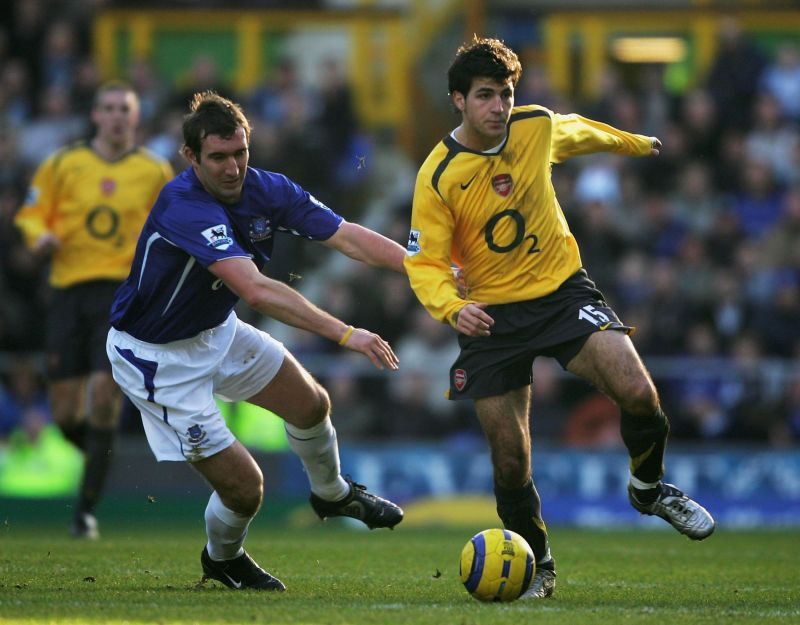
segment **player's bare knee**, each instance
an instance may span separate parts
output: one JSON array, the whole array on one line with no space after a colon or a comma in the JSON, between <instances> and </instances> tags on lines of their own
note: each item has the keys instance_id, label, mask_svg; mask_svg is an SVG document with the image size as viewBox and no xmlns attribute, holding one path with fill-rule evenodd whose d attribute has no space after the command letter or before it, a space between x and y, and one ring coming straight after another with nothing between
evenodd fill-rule
<instances>
[{"instance_id":1,"label":"player's bare knee","mask_svg":"<svg viewBox=\"0 0 800 625\"><path fill-rule=\"evenodd\" d=\"M507 488L516 488L524 484L529 477L530 471L530 462L528 458L525 454L505 454L501 457L494 459L494 480L501 486Z\"/></svg>"},{"instance_id":2,"label":"player's bare knee","mask_svg":"<svg viewBox=\"0 0 800 625\"><path fill-rule=\"evenodd\" d=\"M330 415L331 409L331 401L326 389L319 384L315 384L315 393L313 397L314 400L305 417L302 424L295 424L299 427L310 428L322 422Z\"/></svg>"},{"instance_id":3,"label":"player's bare knee","mask_svg":"<svg viewBox=\"0 0 800 625\"><path fill-rule=\"evenodd\" d=\"M218 493L225 506L239 514L247 516L255 516L259 509L263 500L263 477L260 472L257 475L251 476L245 481L238 482L235 488L231 489L218 489Z\"/></svg>"},{"instance_id":4,"label":"player's bare knee","mask_svg":"<svg viewBox=\"0 0 800 625\"><path fill-rule=\"evenodd\" d=\"M658 410L659 406L658 396L655 389L650 381L646 377L629 384L626 389L625 396L619 400L619 404L623 410L633 415L652 415Z\"/></svg>"}]
</instances>

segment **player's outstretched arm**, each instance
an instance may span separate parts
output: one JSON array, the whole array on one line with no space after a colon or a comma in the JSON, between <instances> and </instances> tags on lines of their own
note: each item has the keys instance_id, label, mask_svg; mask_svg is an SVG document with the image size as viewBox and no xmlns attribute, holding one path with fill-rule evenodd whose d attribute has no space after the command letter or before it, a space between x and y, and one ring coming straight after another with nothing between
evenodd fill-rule
<instances>
[{"instance_id":1,"label":"player's outstretched arm","mask_svg":"<svg viewBox=\"0 0 800 625\"><path fill-rule=\"evenodd\" d=\"M376 334L363 329L355 329L315 305L298 292L282 282L264 276L250 259L238 257L218 261L209 266L209 271L222 280L228 288L258 312L294 327L309 331L339 343L348 349L362 353L379 369L386 367L393 370L398 368L399 361L389 344Z\"/></svg>"},{"instance_id":2,"label":"player's outstretched arm","mask_svg":"<svg viewBox=\"0 0 800 625\"><path fill-rule=\"evenodd\" d=\"M344 221L333 235L322 243L356 260L378 267L385 267L401 273L407 273L404 265L405 249L397 243L374 231L357 224Z\"/></svg>"}]
</instances>

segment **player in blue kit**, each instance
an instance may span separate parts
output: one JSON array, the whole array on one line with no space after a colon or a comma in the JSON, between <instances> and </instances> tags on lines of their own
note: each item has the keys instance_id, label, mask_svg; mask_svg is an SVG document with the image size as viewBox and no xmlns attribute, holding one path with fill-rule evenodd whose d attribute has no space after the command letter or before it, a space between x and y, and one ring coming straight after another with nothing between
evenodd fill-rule
<instances>
[{"instance_id":1,"label":"player in blue kit","mask_svg":"<svg viewBox=\"0 0 800 625\"><path fill-rule=\"evenodd\" d=\"M382 235L345 220L283 175L248 167L250 125L239 106L213 92L196 93L183 124L183 154L191 165L163 188L140 235L130 276L117 292L112 308L107 350L116 381L141 412L147 438L157 460L188 460L213 488L205 513L208 541L200 556L204 575L235 589L283 590L285 585L258 566L242 547L249 526L263 499L263 474L252 456L228 429L215 403L215 396L232 401L244 400L275 412L283 418L290 446L300 458L310 480L312 507L320 517L347 516L361 520L371 528L396 526L404 516L398 505L367 492L365 487L341 476L336 434L330 419L331 406L327 392L276 339L237 319L233 309L239 298L264 315L317 334L367 356L376 368L398 369L398 359L390 346L379 335L348 325L315 306L295 290L260 273L272 253L274 232L280 231L319 241L357 260L402 272L405 249Z\"/></svg>"}]
</instances>

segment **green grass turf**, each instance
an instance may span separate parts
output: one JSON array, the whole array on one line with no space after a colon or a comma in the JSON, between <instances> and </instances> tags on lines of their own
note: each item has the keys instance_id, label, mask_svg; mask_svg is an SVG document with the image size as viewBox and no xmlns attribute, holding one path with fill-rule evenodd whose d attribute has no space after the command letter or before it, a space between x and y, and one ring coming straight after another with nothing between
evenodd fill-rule
<instances>
[{"instance_id":1,"label":"green grass turf","mask_svg":"<svg viewBox=\"0 0 800 625\"><path fill-rule=\"evenodd\" d=\"M194 522L103 526L103 537L99 542L71 541L62 525L8 523L0 528L0 622L4 625L78 624L209 624L221 623L414 625L418 624L493 625L536 623L579 625L619 623L800 623L800 568L797 563L799 531L719 532L702 543L694 543L670 531L599 531L551 528L551 540L559 567L556 594L551 600L482 605L467 595L458 578L458 555L473 529L409 528L368 532L332 523L297 529L254 524L247 542L248 550L262 565L285 582L288 590L282 594L232 591L214 582L200 583L199 553L204 543L201 520Z\"/></svg>"}]
</instances>

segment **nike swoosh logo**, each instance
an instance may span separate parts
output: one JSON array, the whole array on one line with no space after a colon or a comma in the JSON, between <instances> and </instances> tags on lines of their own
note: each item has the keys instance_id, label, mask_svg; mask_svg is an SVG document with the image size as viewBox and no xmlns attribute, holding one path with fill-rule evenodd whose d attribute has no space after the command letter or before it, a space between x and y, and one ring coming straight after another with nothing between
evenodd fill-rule
<instances>
[{"instance_id":1,"label":"nike swoosh logo","mask_svg":"<svg viewBox=\"0 0 800 625\"><path fill-rule=\"evenodd\" d=\"M234 588L239 589L242 587L242 582L238 582L232 579L228 574L223 572L223 575L230 581Z\"/></svg>"},{"instance_id":2,"label":"nike swoosh logo","mask_svg":"<svg viewBox=\"0 0 800 625\"><path fill-rule=\"evenodd\" d=\"M477 173L472 176L468 182L459 184L462 190L466 190L470 185L473 181L477 175Z\"/></svg>"}]
</instances>

